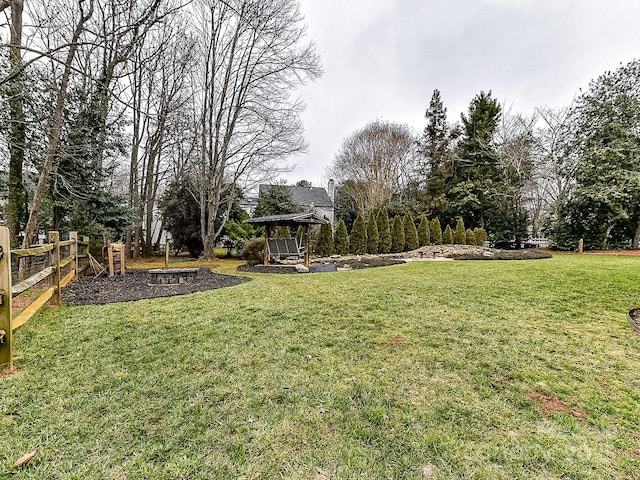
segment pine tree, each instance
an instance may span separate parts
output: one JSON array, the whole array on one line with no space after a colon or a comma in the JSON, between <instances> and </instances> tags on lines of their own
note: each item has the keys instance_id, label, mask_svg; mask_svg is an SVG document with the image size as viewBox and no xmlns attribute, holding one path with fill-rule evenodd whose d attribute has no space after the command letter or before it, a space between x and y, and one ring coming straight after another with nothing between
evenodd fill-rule
<instances>
[{"instance_id":1,"label":"pine tree","mask_svg":"<svg viewBox=\"0 0 640 480\"><path fill-rule=\"evenodd\" d=\"M425 115L427 123L420 141L420 146L424 159L420 166L420 172L426 180L425 188L429 210L437 214L442 213L446 206L446 184L450 176L448 165L452 153L451 140L459 135L457 129L451 129L447 122L447 110L444 106L440 95L440 91L436 89L433 93L430 103Z\"/></svg>"},{"instance_id":2,"label":"pine tree","mask_svg":"<svg viewBox=\"0 0 640 480\"><path fill-rule=\"evenodd\" d=\"M317 255L323 257L332 255L334 251L334 243L332 231L331 226L327 223L321 225L319 234L314 250Z\"/></svg>"},{"instance_id":3,"label":"pine tree","mask_svg":"<svg viewBox=\"0 0 640 480\"><path fill-rule=\"evenodd\" d=\"M486 230L483 228L475 228L474 231L476 239L476 245L479 246L483 246L485 241L486 241L488 236Z\"/></svg>"},{"instance_id":4,"label":"pine tree","mask_svg":"<svg viewBox=\"0 0 640 480\"><path fill-rule=\"evenodd\" d=\"M377 224L377 217L373 209L369 214L367 222L367 252L371 254L375 254L379 253L379 234Z\"/></svg>"},{"instance_id":5,"label":"pine tree","mask_svg":"<svg viewBox=\"0 0 640 480\"><path fill-rule=\"evenodd\" d=\"M409 211L405 216L403 223L405 238L405 250L410 251L417 249L419 245L418 238L418 233L414 222L413 217Z\"/></svg>"},{"instance_id":6,"label":"pine tree","mask_svg":"<svg viewBox=\"0 0 640 480\"><path fill-rule=\"evenodd\" d=\"M344 220L340 219L337 226L334 238L334 242L335 252L340 255L347 255L349 252L349 239L346 226Z\"/></svg>"},{"instance_id":7,"label":"pine tree","mask_svg":"<svg viewBox=\"0 0 640 480\"><path fill-rule=\"evenodd\" d=\"M429 225L430 223L426 215L422 215L420 223L417 230L418 234L418 238L419 246L428 246L430 243L430 229Z\"/></svg>"},{"instance_id":8,"label":"pine tree","mask_svg":"<svg viewBox=\"0 0 640 480\"><path fill-rule=\"evenodd\" d=\"M453 244L454 240L453 231L448 223L442 236L443 240L442 239L443 244L448 245L449 245Z\"/></svg>"},{"instance_id":9,"label":"pine tree","mask_svg":"<svg viewBox=\"0 0 640 480\"><path fill-rule=\"evenodd\" d=\"M362 254L366 253L367 242L366 237L366 224L363 215L360 213L358 213L353 225L350 237L350 249L351 253L356 254Z\"/></svg>"},{"instance_id":10,"label":"pine tree","mask_svg":"<svg viewBox=\"0 0 640 480\"><path fill-rule=\"evenodd\" d=\"M456 227L454 234L454 243L460 245L466 245L466 232L463 219L460 217L457 222Z\"/></svg>"},{"instance_id":11,"label":"pine tree","mask_svg":"<svg viewBox=\"0 0 640 480\"><path fill-rule=\"evenodd\" d=\"M440 222L438 217L435 217L431 222L430 228L431 234L431 242L435 245L441 245L443 242L442 231Z\"/></svg>"},{"instance_id":12,"label":"pine tree","mask_svg":"<svg viewBox=\"0 0 640 480\"><path fill-rule=\"evenodd\" d=\"M384 208L378 212L377 219L377 224L379 236L379 252L384 254L390 252L392 244L391 235L390 224L387 210Z\"/></svg>"},{"instance_id":13,"label":"pine tree","mask_svg":"<svg viewBox=\"0 0 640 480\"><path fill-rule=\"evenodd\" d=\"M467 229L466 232L466 244L469 245L476 245L476 237L474 231L470 229Z\"/></svg>"},{"instance_id":14,"label":"pine tree","mask_svg":"<svg viewBox=\"0 0 640 480\"><path fill-rule=\"evenodd\" d=\"M403 252L405 248L405 239L403 219L400 215L396 215L394 219L393 224L391 235L392 244L391 247L391 252L396 253Z\"/></svg>"}]
</instances>

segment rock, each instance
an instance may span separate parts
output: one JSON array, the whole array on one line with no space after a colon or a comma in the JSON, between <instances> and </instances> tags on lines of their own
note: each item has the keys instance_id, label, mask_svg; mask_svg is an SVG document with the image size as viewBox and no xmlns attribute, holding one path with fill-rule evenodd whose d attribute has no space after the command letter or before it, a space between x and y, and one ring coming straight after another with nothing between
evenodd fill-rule
<instances>
[{"instance_id":1,"label":"rock","mask_svg":"<svg viewBox=\"0 0 640 480\"><path fill-rule=\"evenodd\" d=\"M295 268L298 273L309 273L309 268L304 266L305 265L297 264L296 263Z\"/></svg>"}]
</instances>

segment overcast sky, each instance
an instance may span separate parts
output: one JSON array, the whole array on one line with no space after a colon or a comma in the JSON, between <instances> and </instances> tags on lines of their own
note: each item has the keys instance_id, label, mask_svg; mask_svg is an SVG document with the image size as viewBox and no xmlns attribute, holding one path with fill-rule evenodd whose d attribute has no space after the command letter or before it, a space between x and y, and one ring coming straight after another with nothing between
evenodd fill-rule
<instances>
[{"instance_id":1,"label":"overcast sky","mask_svg":"<svg viewBox=\"0 0 640 480\"><path fill-rule=\"evenodd\" d=\"M536 106L557 107L570 104L577 92L600 74L640 56L640 1L634 0L300 0L308 29L308 39L315 42L324 70L323 77L300 90L299 95L308 106L303 118L309 145L308 153L290 159L297 166L292 173L283 176L290 184L304 178L317 186L326 183L325 168L333 159L343 139L369 122L378 119L406 123L419 132L425 127L424 114L434 89L439 89L451 123L458 121L462 112L466 113L471 99L482 90L492 90L494 97L513 111L531 114Z\"/></svg>"}]
</instances>

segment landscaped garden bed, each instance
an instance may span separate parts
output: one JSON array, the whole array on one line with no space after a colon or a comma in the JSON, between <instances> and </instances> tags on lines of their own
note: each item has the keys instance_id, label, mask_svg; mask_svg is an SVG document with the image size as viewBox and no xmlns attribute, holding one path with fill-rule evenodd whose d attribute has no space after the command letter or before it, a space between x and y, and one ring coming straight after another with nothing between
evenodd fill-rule
<instances>
[{"instance_id":1,"label":"landscaped garden bed","mask_svg":"<svg viewBox=\"0 0 640 480\"><path fill-rule=\"evenodd\" d=\"M187 283L169 284L153 284L150 271L140 269L128 270L124 276L118 275L111 277L104 275L98 277L88 276L81 276L78 282L71 283L63 290L63 302L68 305L80 305L112 303L188 294L237 285L250 279L229 275L223 275L211 272L209 268L199 268L194 278Z\"/></svg>"}]
</instances>

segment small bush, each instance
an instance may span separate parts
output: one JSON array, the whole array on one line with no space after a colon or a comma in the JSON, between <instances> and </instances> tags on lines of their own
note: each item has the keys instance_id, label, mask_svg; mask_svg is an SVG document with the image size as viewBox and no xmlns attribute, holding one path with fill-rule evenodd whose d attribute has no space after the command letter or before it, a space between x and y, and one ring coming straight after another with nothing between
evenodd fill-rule
<instances>
[{"instance_id":1,"label":"small bush","mask_svg":"<svg viewBox=\"0 0 640 480\"><path fill-rule=\"evenodd\" d=\"M435 245L440 245L443 243L442 230L440 222L438 216L437 218L432 219L430 227L431 235L431 242Z\"/></svg>"},{"instance_id":2,"label":"small bush","mask_svg":"<svg viewBox=\"0 0 640 480\"><path fill-rule=\"evenodd\" d=\"M488 237L488 235L485 229L483 228L475 228L474 231L476 239L476 245L479 246L483 246Z\"/></svg>"},{"instance_id":3,"label":"small bush","mask_svg":"<svg viewBox=\"0 0 640 480\"><path fill-rule=\"evenodd\" d=\"M247 265L256 265L262 263L264 260L264 255L265 241L264 237L253 237L246 242L242 251L241 258L247 261Z\"/></svg>"},{"instance_id":4,"label":"small bush","mask_svg":"<svg viewBox=\"0 0 640 480\"><path fill-rule=\"evenodd\" d=\"M422 215L420 223L417 230L418 236L419 246L428 246L430 243L430 230L429 221L426 215Z\"/></svg>"},{"instance_id":5,"label":"small bush","mask_svg":"<svg viewBox=\"0 0 640 480\"><path fill-rule=\"evenodd\" d=\"M450 226L451 225L447 225L444 232L442 236L442 243L446 245L454 244L454 240L453 231Z\"/></svg>"},{"instance_id":6,"label":"small bush","mask_svg":"<svg viewBox=\"0 0 640 480\"><path fill-rule=\"evenodd\" d=\"M346 224L342 218L338 223L334 237L334 241L335 253L342 255L347 255L349 252L349 237L347 231Z\"/></svg>"},{"instance_id":7,"label":"small bush","mask_svg":"<svg viewBox=\"0 0 640 480\"><path fill-rule=\"evenodd\" d=\"M460 245L466 245L466 232L463 219L459 218L457 222L456 227L454 234L454 243Z\"/></svg>"},{"instance_id":8,"label":"small bush","mask_svg":"<svg viewBox=\"0 0 640 480\"><path fill-rule=\"evenodd\" d=\"M467 229L466 232L466 244L469 245L476 245L476 237L474 231L470 229Z\"/></svg>"}]
</instances>

